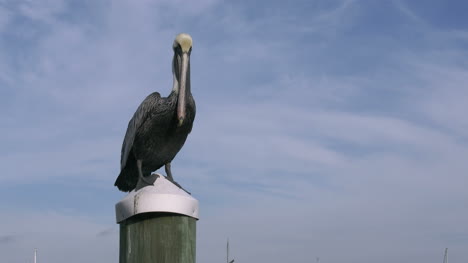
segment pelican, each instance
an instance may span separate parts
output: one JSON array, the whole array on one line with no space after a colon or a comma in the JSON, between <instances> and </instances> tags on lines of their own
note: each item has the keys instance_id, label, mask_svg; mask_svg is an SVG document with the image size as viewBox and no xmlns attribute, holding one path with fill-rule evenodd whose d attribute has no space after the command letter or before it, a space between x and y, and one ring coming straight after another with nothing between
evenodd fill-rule
<instances>
[{"instance_id":1,"label":"pelican","mask_svg":"<svg viewBox=\"0 0 468 263\"><path fill-rule=\"evenodd\" d=\"M157 91L146 97L137 109L129 123L124 139L121 152L121 168L120 173L115 182L115 186L121 191L129 192L136 188L137 184L150 185L155 181L148 178L153 171L165 166L166 178L179 186L174 180L171 171L171 163L184 144L188 135L192 129L196 111L195 101L191 93L190 76L190 56L192 49L192 39L190 35L183 33L176 36L173 45L174 54L172 63L173 81L173 88L168 97L162 97Z\"/></svg>"}]
</instances>

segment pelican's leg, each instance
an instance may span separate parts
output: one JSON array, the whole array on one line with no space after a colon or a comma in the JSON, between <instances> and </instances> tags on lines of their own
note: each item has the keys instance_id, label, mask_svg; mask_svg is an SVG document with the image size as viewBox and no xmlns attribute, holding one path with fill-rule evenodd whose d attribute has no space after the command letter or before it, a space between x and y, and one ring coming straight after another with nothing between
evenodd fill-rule
<instances>
[{"instance_id":1,"label":"pelican's leg","mask_svg":"<svg viewBox=\"0 0 468 263\"><path fill-rule=\"evenodd\" d=\"M174 182L174 181L171 170L171 164L170 162L166 164L165 165L165 171L168 179L172 182Z\"/></svg>"},{"instance_id":2,"label":"pelican's leg","mask_svg":"<svg viewBox=\"0 0 468 263\"><path fill-rule=\"evenodd\" d=\"M142 169L142 162L141 160L137 160L137 165L139 176L139 181L143 182L143 183L145 186L150 185L154 185L154 182L152 182L148 180L143 176Z\"/></svg>"},{"instance_id":3,"label":"pelican's leg","mask_svg":"<svg viewBox=\"0 0 468 263\"><path fill-rule=\"evenodd\" d=\"M165 167L166 175L167 179L184 191L189 194L191 195L191 193L186 190L179 185L176 181L174 181L171 170L171 164L170 162L166 164L165 163Z\"/></svg>"}]
</instances>

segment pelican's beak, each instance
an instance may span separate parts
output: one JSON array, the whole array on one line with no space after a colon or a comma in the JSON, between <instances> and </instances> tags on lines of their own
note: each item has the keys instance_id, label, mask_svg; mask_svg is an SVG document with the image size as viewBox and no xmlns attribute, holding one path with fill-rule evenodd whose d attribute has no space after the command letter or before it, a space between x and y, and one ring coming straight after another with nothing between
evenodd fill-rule
<instances>
[{"instance_id":1,"label":"pelican's beak","mask_svg":"<svg viewBox=\"0 0 468 263\"><path fill-rule=\"evenodd\" d=\"M182 55L182 61L180 69L180 84L179 88L177 112L178 124L179 128L183 123L186 116L186 93L187 73L189 60L189 56L187 52L183 52Z\"/></svg>"}]
</instances>

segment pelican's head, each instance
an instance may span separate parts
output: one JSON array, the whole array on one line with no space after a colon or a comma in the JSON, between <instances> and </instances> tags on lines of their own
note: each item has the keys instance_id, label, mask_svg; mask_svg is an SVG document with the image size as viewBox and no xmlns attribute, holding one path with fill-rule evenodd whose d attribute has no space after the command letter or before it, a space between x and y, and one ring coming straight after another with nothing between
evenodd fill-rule
<instances>
[{"instance_id":1,"label":"pelican's head","mask_svg":"<svg viewBox=\"0 0 468 263\"><path fill-rule=\"evenodd\" d=\"M173 90L178 93L177 114L178 122L178 126L182 125L185 118L186 91L187 87L190 87L190 74L188 69L189 65L190 56L192 49L192 39L190 35L183 33L177 35L174 41L173 46L174 53L173 64L174 82L174 86Z\"/></svg>"},{"instance_id":2,"label":"pelican's head","mask_svg":"<svg viewBox=\"0 0 468 263\"><path fill-rule=\"evenodd\" d=\"M174 41L173 46L174 51L176 51L177 48L180 48L182 52L187 52L188 54L191 50L192 46L192 40L191 36L185 33L182 33L177 35Z\"/></svg>"}]
</instances>

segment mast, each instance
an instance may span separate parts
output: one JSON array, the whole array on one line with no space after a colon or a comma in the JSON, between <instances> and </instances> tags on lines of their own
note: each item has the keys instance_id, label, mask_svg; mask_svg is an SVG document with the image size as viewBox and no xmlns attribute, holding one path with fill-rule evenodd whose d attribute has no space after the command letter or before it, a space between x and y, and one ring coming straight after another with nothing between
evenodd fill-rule
<instances>
[{"instance_id":1,"label":"mast","mask_svg":"<svg viewBox=\"0 0 468 263\"><path fill-rule=\"evenodd\" d=\"M34 263L38 263L36 262L37 260L37 248L35 248L34 251Z\"/></svg>"},{"instance_id":2,"label":"mast","mask_svg":"<svg viewBox=\"0 0 468 263\"><path fill-rule=\"evenodd\" d=\"M230 261L229 260L229 237L227 240L227 248L226 246L227 250L227 259L226 257L227 261L225 262L230 263L234 263L234 259Z\"/></svg>"},{"instance_id":3,"label":"mast","mask_svg":"<svg viewBox=\"0 0 468 263\"><path fill-rule=\"evenodd\" d=\"M445 248L444 260L443 263L448 263L448 248Z\"/></svg>"}]
</instances>

